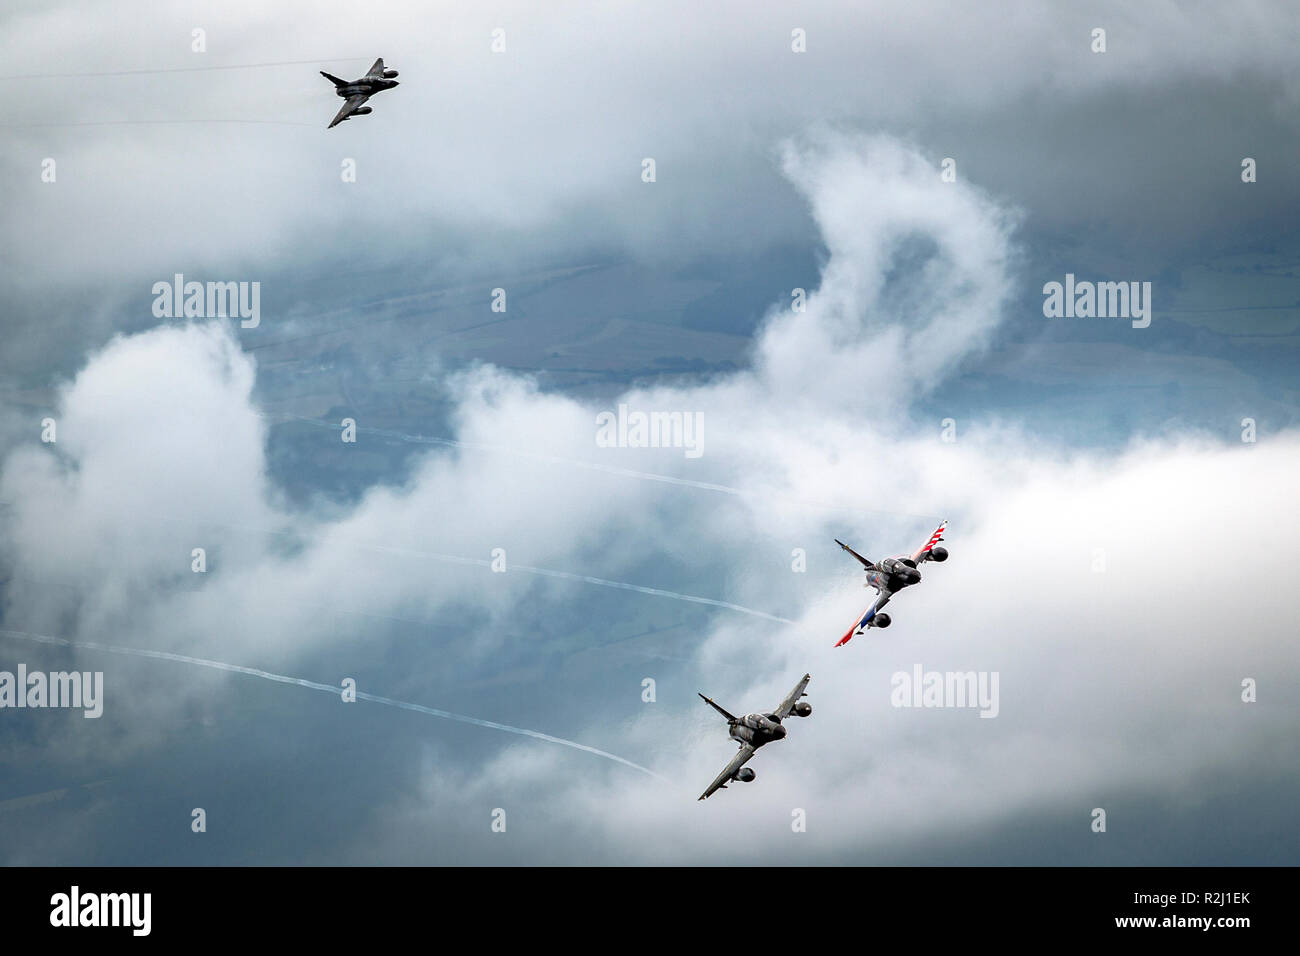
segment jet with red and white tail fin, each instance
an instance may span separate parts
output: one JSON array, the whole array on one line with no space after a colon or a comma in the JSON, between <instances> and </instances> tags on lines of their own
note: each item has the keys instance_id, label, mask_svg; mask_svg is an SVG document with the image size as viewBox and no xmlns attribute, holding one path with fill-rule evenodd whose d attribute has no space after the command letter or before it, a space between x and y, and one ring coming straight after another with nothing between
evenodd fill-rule
<instances>
[{"instance_id":1,"label":"jet with red and white tail fin","mask_svg":"<svg viewBox=\"0 0 1300 956\"><path fill-rule=\"evenodd\" d=\"M877 593L877 600L834 646L843 646L853 637L872 627L883 628L890 626L891 617L880 611L899 590L920 582L921 576L917 566L927 561L944 562L948 556L948 550L940 545L947 525L945 520L934 532L926 544L911 554L883 559L879 562L870 561L836 538L836 543L864 566L866 575L865 586L874 588Z\"/></svg>"}]
</instances>

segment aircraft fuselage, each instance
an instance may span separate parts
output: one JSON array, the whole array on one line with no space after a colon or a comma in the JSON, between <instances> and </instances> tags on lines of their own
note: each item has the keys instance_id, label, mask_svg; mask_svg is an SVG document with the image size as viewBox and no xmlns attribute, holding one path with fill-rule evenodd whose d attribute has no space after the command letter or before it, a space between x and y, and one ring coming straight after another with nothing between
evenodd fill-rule
<instances>
[{"instance_id":1,"label":"aircraft fuselage","mask_svg":"<svg viewBox=\"0 0 1300 956\"><path fill-rule=\"evenodd\" d=\"M919 583L921 579L921 575L910 558L886 558L877 563L880 570L866 570L866 584L878 590L887 590L891 593L895 593L904 588Z\"/></svg>"},{"instance_id":2,"label":"aircraft fuselage","mask_svg":"<svg viewBox=\"0 0 1300 956\"><path fill-rule=\"evenodd\" d=\"M394 80L370 77L364 77L344 85L336 87L336 94L340 97L345 99L358 95L372 96L379 92L393 88L399 85L398 81Z\"/></svg>"},{"instance_id":3,"label":"aircraft fuselage","mask_svg":"<svg viewBox=\"0 0 1300 956\"><path fill-rule=\"evenodd\" d=\"M784 738L788 731L774 715L748 714L732 723L729 728L729 737L742 743L747 743L756 748L770 742Z\"/></svg>"}]
</instances>

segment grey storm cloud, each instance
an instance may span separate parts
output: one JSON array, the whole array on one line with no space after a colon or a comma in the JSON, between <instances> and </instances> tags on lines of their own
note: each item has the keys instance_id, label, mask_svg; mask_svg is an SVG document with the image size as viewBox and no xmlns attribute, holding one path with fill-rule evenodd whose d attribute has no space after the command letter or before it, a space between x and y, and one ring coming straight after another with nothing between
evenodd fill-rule
<instances>
[{"instance_id":1,"label":"grey storm cloud","mask_svg":"<svg viewBox=\"0 0 1300 956\"><path fill-rule=\"evenodd\" d=\"M956 156L961 174L1043 210L1047 224L1112 220L1157 238L1170 218L1192 215L1178 198L1195 182L1202 225L1232 196L1240 156L1258 154L1268 170L1296 143L1291 116L1300 94L1294 51L1300 27L1289 4L1092 4L1085 9L1038 1L1005 8L916 2L889 14L837 4L656 3L653 9L572 3L562 19L531 3L431 7L413 2L388 4L358 19L350 6L312 3L230 4L200 12L183 3L154 4L147 27L91 3L40 4L8 12L1 46L8 87L0 193L11 221L2 250L16 286L97 285L123 273L162 277L176 270L217 269L247 278L273 262L330 262L341 244L382 261L384 241L417 247L443 270L467 269L509 254L534 258L617 250L671 261L720 246L742 250L808 231L796 198L782 187L773 146L817 123L890 130L925 143L927 163ZM403 86L375 102L375 116L324 133L336 103L314 67L358 74L376 54L402 70ZM1228 133L1182 119L1167 97L1211 85L1233 123ZM1296 187L1264 174L1260 188L1293 204ZM641 159L655 157L660 175L652 189L640 182ZM1123 201L1136 176L1144 184L1142 209ZM1091 30L1108 30L1108 52L1091 53ZM58 161L57 186L39 180L45 158ZM357 162L357 183L340 183L343 159ZM791 52L793 29L807 31L807 53ZM505 30L506 52L491 52L492 30ZM205 30L206 53L191 52L194 29ZM204 67L260 63L290 65L228 70ZM1156 108L1133 113L1134 91Z\"/></svg>"},{"instance_id":2,"label":"grey storm cloud","mask_svg":"<svg viewBox=\"0 0 1300 956\"><path fill-rule=\"evenodd\" d=\"M628 387L617 398L631 407L702 413L708 451L694 460L673 449L599 449L594 439L599 405L539 389L531 378L483 364L447 377L457 447L430 450L404 483L372 487L351 507L290 507L267 476L264 427L253 392L258 367L220 323L172 325L112 340L59 393L59 443L14 447L0 472L4 561L47 586L7 594L10 626L297 673L311 665L359 666L386 646L370 628L322 609L386 619L449 620L454 626L424 639L443 669L526 666L529 632L557 619L564 628L681 599L618 592L580 577L654 586L654 568L682 568L674 590L786 617L790 625L711 608L678 663L646 662L661 676L661 703L640 705L640 687L582 687L576 710L547 680L518 696L530 723L654 769L667 783L539 742L479 737L462 749L444 741L404 755L407 785L358 817L337 858L405 861L436 841L444 860L572 861L577 842L603 861L765 860L788 847L792 809L810 815L800 860L867 859L905 837L999 826L1053 808L1086 830L1090 808L1133 790L1168 795L1199 775L1243 777L1295 763L1295 701L1268 691L1255 706L1240 702L1241 679L1267 674L1272 687L1296 682L1287 562L1262 560L1227 593L1196 573L1226 555L1265 555L1299 531L1291 484L1300 436L1291 430L1246 446L1188 433L1107 453L1055 448L1012 420L969 427L954 444L911 417L915 402L990 342L1011 291L1018 212L968 182L940 183L931 159L903 140L822 130L789 144L781 168L811 212L829 256L802 314L775 303L754 343L750 368L701 383ZM952 518L952 558L899 600L895 629L831 646L866 601L857 572L825 543L847 535L872 554L912 549L932 530L929 515ZM754 763L761 781L698 805L693 799L730 754L721 725L692 694L704 689L735 711L770 706L807 670L815 713ZM236 693L240 676L191 683L178 670L151 695L112 694L101 722L118 730L107 755L132 760L159 744L168 720L203 699ZM1000 716L891 707L890 675L913 668L1000 672ZM517 839L485 852L465 824L500 804L532 822ZM200 586L190 586L189 548L200 539L218 558ZM517 565L571 572L577 579L483 568L497 546ZM568 465L566 460L717 485L728 492ZM50 752L83 755L69 727L50 730ZM420 694L419 675L390 675L392 696ZM791 549L806 549L813 574L791 573ZM683 559L683 537L707 543L708 557Z\"/></svg>"}]
</instances>

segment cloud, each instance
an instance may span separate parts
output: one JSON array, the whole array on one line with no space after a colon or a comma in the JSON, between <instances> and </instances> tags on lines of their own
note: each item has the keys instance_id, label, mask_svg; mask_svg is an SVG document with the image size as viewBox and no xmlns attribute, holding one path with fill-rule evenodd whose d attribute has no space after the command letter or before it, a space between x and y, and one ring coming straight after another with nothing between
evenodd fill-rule
<instances>
[{"instance_id":1,"label":"cloud","mask_svg":"<svg viewBox=\"0 0 1300 956\"><path fill-rule=\"evenodd\" d=\"M957 155L1010 192L1022 181L1087 217L1095 190L1060 189L1076 180L1129 183L1139 163L1128 150L1101 157L1059 150L1060 116L1084 115L1093 128L1140 94L1155 96L1201 83L1225 84L1254 114L1267 110L1275 124L1239 135L1269 156L1300 88L1288 6L1262 3L1245 12L1220 6L1107 3L1072 12L1044 0L1006 12L919 2L886 18L831 2L803 4L795 17L781 5L666 3L650 18L597 3L576 4L562 21L526 2L434 11L419 3L393 3L358 23L351 6L314 3L230 4L197 17L187 3L155 4L150 27L124 29L109 11L70 1L10 14L0 50L17 94L7 103L4 198L14 220L29 226L10 235L2 251L20 270L13 282L48 289L58 279L102 286L107 278L213 269L252 279L275 257L308 259L325 275L332 264L386 259L391 248L427 247L445 269L561 250L567 261L616 248L652 258L762 245L804 228L797 207L771 167L769 145L818 121L934 134L933 147ZM336 101L311 64L232 70L202 68L322 58L321 69L359 74L379 52L402 71L402 87L375 99L375 116L325 132ZM152 69L194 72L68 78L60 73ZM1109 53L1091 53L1091 30L1100 25L1109 30ZM38 163L50 157L60 164L57 184L41 183ZM1233 177L1205 173L1205 192L1234 189ZM339 175L343 158L357 160L358 182L344 186ZM641 160L658 161L657 184L640 183ZM793 28L807 31L808 53L790 52ZM491 53L491 30L506 30L507 52ZM207 52L190 51L193 29L206 29ZM992 131L984 137L957 131L972 121ZM1175 142L1198 131L1172 129L1161 138ZM1007 118L1021 124L1009 142ZM568 221L562 237L549 227Z\"/></svg>"},{"instance_id":2,"label":"cloud","mask_svg":"<svg viewBox=\"0 0 1300 956\"><path fill-rule=\"evenodd\" d=\"M885 137L857 138L825 133L811 143L786 146L784 171L808 199L830 257L809 306L806 319L773 316L758 345L760 375L769 395L789 401L811 394L820 407L902 411L944 377L954 361L971 354L986 341L1011 290L1009 266L1012 217L975 189L942 182L920 152Z\"/></svg>"},{"instance_id":3,"label":"cloud","mask_svg":"<svg viewBox=\"0 0 1300 956\"><path fill-rule=\"evenodd\" d=\"M404 686L363 688L414 700L422 675L374 668L391 646L382 632L336 613L451 623L451 634L422 634L423 652L447 676L530 664L529 634L637 620L655 599L482 566L499 546L510 561L715 597L794 619L790 628L713 610L680 664L656 663L662 702L642 705L631 689L570 687L552 675L514 697L533 719L476 713L570 737L654 768L669 785L573 756L485 742L403 792L360 827L362 845L394 818L442 832L487 799L525 807L534 834L497 852L510 859L561 859L577 833L594 832L602 859L649 862L768 859L787 844L791 809L809 810L806 859L847 859L938 828L986 827L1038 808L1068 806L1086 828L1088 810L1130 787L1176 792L1195 773L1248 774L1290 744L1296 705L1271 693L1254 706L1240 703L1240 680L1257 676L1270 689L1296 680L1285 562L1268 559L1298 531L1288 476L1300 446L1295 432L1232 448L1189 436L1109 454L1061 451L1012 423L965 423L952 444L939 441L938 423L913 420L912 403L989 342L1012 286L1014 213L967 183L943 184L915 148L893 139L823 131L786 149L784 165L820 228L830 257L803 314L777 302L755 344L753 368L702 383L630 389L618 398L635 408L703 413L708 435L705 456L687 460L678 449L601 449L594 442L597 407L486 365L447 379L458 440L517 450L518 457L442 447L428 453L401 486L374 486L347 512L290 508L266 479L264 430L251 394L257 368L220 325L169 326L117 340L92 358L61 395L58 445L15 449L0 470L4 557L42 585L7 597L6 623L83 640L126 643L283 671L289 661L371 670ZM931 531L928 515L950 516L953 558L896 601L894 628L830 647L867 600L856 571L829 542L833 534L874 555L910 550ZM698 805L694 798L730 754L720 726L692 694L704 688L734 711L769 707L807 670L815 714L754 762L761 780ZM999 671L1000 717L890 707L889 675L919 663L928 669ZM181 681L158 694L110 701L103 720L122 730L124 747L153 745L155 727L197 692ZM563 465L564 458L701 480L738 489L734 496ZM204 544L215 557L204 577L189 572L190 548ZM791 549L807 551L808 573L790 571Z\"/></svg>"}]
</instances>

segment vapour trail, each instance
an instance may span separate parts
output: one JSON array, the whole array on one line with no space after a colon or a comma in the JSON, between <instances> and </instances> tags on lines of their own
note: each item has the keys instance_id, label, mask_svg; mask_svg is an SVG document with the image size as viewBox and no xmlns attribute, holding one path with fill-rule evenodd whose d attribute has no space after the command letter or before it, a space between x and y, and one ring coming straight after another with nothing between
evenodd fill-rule
<instances>
[{"instance_id":1,"label":"vapour trail","mask_svg":"<svg viewBox=\"0 0 1300 956\"><path fill-rule=\"evenodd\" d=\"M792 620L733 603L710 598L571 572L517 564L511 564L511 569L530 574L568 580L610 588L632 591L644 594L730 610L783 624L794 624ZM493 563L489 559L381 545L339 537L338 542L359 550L437 561L444 563L491 568ZM261 527L249 524L211 522L153 514L154 519L180 524L218 527L258 534L272 535L320 543L322 536ZM0 506L12 506L11 502L0 500Z\"/></svg>"},{"instance_id":2,"label":"vapour trail","mask_svg":"<svg viewBox=\"0 0 1300 956\"><path fill-rule=\"evenodd\" d=\"M712 606L736 611L791 626L795 621L728 602L638 585L567 572L520 565L510 565L515 569L538 575L577 581L612 588L630 590L645 594Z\"/></svg>"},{"instance_id":3,"label":"vapour trail","mask_svg":"<svg viewBox=\"0 0 1300 956\"><path fill-rule=\"evenodd\" d=\"M160 120L126 120L36 123L13 123L1 124L3 128L20 129L93 127L112 126L156 125L225 124L289 126L311 128L314 124L287 121L248 119L164 119Z\"/></svg>"},{"instance_id":4,"label":"vapour trail","mask_svg":"<svg viewBox=\"0 0 1300 956\"><path fill-rule=\"evenodd\" d=\"M78 642L51 636L0 628L0 635L39 643L182 663L251 676L278 683L294 685L338 696L341 692L341 687L239 665L162 651L103 644L95 642ZM356 699L536 739L593 754L637 770L659 780L664 779L647 768L608 752L573 741L536 731L441 710L422 705L358 691Z\"/></svg>"},{"instance_id":5,"label":"vapour trail","mask_svg":"<svg viewBox=\"0 0 1300 956\"><path fill-rule=\"evenodd\" d=\"M287 120L93 120L86 122L6 122L5 129L20 130L53 129L61 129L66 126L185 126L197 124L234 124L246 126L303 126L310 130L313 125L308 122L291 122Z\"/></svg>"},{"instance_id":6,"label":"vapour trail","mask_svg":"<svg viewBox=\"0 0 1300 956\"><path fill-rule=\"evenodd\" d=\"M657 473L652 473L582 460L525 451L511 447L469 442L446 438L418 435L382 428L357 426L357 432L414 444L429 444L475 451L495 453L572 466L619 476L659 482L727 494L742 498L761 500L764 496L761 492L737 488L730 486ZM936 514L923 514L877 509L854 508L855 513L876 514L939 521L943 518ZM294 415L274 416L334 430L340 430L340 424ZM782 502L826 509L840 507L831 502L793 498L782 495ZM261 415L267 420L272 415Z\"/></svg>"},{"instance_id":7,"label":"vapour trail","mask_svg":"<svg viewBox=\"0 0 1300 956\"><path fill-rule=\"evenodd\" d=\"M794 624L792 620L729 602L708 598L570 572L510 563L509 569L536 575L569 580L617 589L628 590L650 595L727 609L784 624ZM378 552L413 557L424 558L442 562L485 567L491 567L493 563L489 559L475 558L387 546L359 543L354 546Z\"/></svg>"},{"instance_id":8,"label":"vapour trail","mask_svg":"<svg viewBox=\"0 0 1300 956\"><path fill-rule=\"evenodd\" d=\"M365 60L369 57L342 57L240 64L198 66L196 67L137 69L113 71L31 74L0 76L0 80L83 78L198 72L259 68L296 65L314 65L333 62L349 62Z\"/></svg>"}]
</instances>

